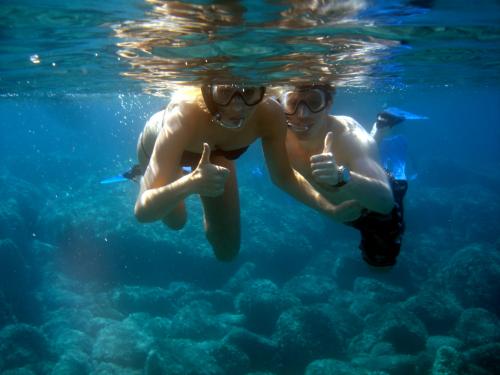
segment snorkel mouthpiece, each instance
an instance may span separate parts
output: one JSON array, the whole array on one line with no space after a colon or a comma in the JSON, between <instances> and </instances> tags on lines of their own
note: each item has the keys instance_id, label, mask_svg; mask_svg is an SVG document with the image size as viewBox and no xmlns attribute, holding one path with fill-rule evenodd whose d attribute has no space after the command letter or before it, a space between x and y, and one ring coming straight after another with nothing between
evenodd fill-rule
<instances>
[{"instance_id":1,"label":"snorkel mouthpiece","mask_svg":"<svg viewBox=\"0 0 500 375\"><path fill-rule=\"evenodd\" d=\"M220 113L216 113L214 116L214 119L217 123L220 126L227 129L238 129L242 128L245 122L243 118L242 118L235 124L228 123L223 121Z\"/></svg>"},{"instance_id":2,"label":"snorkel mouthpiece","mask_svg":"<svg viewBox=\"0 0 500 375\"><path fill-rule=\"evenodd\" d=\"M311 128L313 126L308 125L304 126L296 126L292 124L288 119L286 122L288 128L295 133L299 135L300 134L304 134L308 132Z\"/></svg>"}]
</instances>

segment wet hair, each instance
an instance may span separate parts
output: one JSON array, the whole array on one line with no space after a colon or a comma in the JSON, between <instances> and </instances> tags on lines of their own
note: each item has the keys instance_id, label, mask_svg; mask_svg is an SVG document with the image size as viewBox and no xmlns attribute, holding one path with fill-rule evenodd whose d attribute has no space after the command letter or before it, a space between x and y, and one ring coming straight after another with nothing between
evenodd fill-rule
<instances>
[{"instance_id":1,"label":"wet hair","mask_svg":"<svg viewBox=\"0 0 500 375\"><path fill-rule=\"evenodd\" d=\"M284 92L296 90L315 89L319 89L323 91L327 94L327 101L333 102L333 97L335 96L336 90L335 86L328 83L317 83L301 82L297 82L290 85L281 87L273 90L274 95L279 98Z\"/></svg>"},{"instance_id":2,"label":"wet hair","mask_svg":"<svg viewBox=\"0 0 500 375\"><path fill-rule=\"evenodd\" d=\"M300 84L294 85L295 90L296 89L319 89L323 91L327 94L327 100L331 102L332 102L336 92L336 88L330 84L328 83L313 83L311 84Z\"/></svg>"}]
</instances>

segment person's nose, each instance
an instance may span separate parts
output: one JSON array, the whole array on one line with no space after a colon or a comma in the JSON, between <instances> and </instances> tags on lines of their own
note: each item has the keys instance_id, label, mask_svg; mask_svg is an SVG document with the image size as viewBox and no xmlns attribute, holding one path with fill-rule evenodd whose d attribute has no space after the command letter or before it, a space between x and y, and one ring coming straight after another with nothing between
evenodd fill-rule
<instances>
[{"instance_id":1,"label":"person's nose","mask_svg":"<svg viewBox=\"0 0 500 375\"><path fill-rule=\"evenodd\" d=\"M310 115L310 111L308 107L302 102L301 101L298 105L297 112L297 116L300 118L304 118L309 116Z\"/></svg>"},{"instance_id":2,"label":"person's nose","mask_svg":"<svg viewBox=\"0 0 500 375\"><path fill-rule=\"evenodd\" d=\"M233 99L233 108L236 110L242 110L244 107L244 103L242 98L238 95L236 95Z\"/></svg>"}]
</instances>

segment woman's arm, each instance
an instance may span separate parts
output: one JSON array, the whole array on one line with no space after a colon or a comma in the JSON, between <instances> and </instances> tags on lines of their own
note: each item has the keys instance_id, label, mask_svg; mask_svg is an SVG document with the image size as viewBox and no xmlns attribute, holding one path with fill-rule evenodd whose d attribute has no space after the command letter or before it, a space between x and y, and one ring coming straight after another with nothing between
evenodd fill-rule
<instances>
[{"instance_id":1,"label":"woman's arm","mask_svg":"<svg viewBox=\"0 0 500 375\"><path fill-rule=\"evenodd\" d=\"M196 127L186 123L186 116L182 116L182 112L178 110L165 116L165 123L156 141L147 169L141 181L140 191L135 204L135 216L139 222L150 222L162 219L169 214L188 196L195 193L205 196L216 196L223 193L225 181L229 172L226 168L210 164L210 148L208 144L203 144L203 151L198 166L190 173L178 178L182 155L188 144L196 140Z\"/></svg>"},{"instance_id":2,"label":"woman's arm","mask_svg":"<svg viewBox=\"0 0 500 375\"><path fill-rule=\"evenodd\" d=\"M138 221L143 222L152 222L163 218L167 215L183 200L192 193L192 184L188 174L179 178L180 160L188 138L188 128L183 128L181 123L179 113L168 113L165 115L161 132L158 134L151 157L143 177L140 183L140 190L135 205L134 213Z\"/></svg>"}]
</instances>

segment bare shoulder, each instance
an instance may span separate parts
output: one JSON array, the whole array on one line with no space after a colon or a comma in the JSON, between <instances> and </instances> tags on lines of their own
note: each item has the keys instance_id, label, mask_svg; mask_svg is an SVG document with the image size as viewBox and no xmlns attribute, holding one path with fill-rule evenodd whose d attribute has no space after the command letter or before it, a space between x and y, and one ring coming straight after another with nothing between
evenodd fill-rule
<instances>
[{"instance_id":1,"label":"bare shoulder","mask_svg":"<svg viewBox=\"0 0 500 375\"><path fill-rule=\"evenodd\" d=\"M354 141L365 144L369 144L374 143L374 139L371 136L362 125L353 118L348 116L332 116L333 118L332 124L333 129L332 130L343 137L351 139Z\"/></svg>"},{"instance_id":2,"label":"bare shoulder","mask_svg":"<svg viewBox=\"0 0 500 375\"><path fill-rule=\"evenodd\" d=\"M335 129L332 129L338 136L342 144L352 152L365 153L372 153L376 148L376 144L373 138L365 129L362 125L353 118L348 116L332 116L334 120L332 125Z\"/></svg>"},{"instance_id":3,"label":"bare shoulder","mask_svg":"<svg viewBox=\"0 0 500 375\"><path fill-rule=\"evenodd\" d=\"M185 147L189 140L196 134L200 121L206 121L206 115L202 109L196 103L188 102L171 102L165 110L153 115L152 119L156 117L161 125L161 129L156 142L156 148L160 151L163 147L176 148L174 145Z\"/></svg>"}]
</instances>

